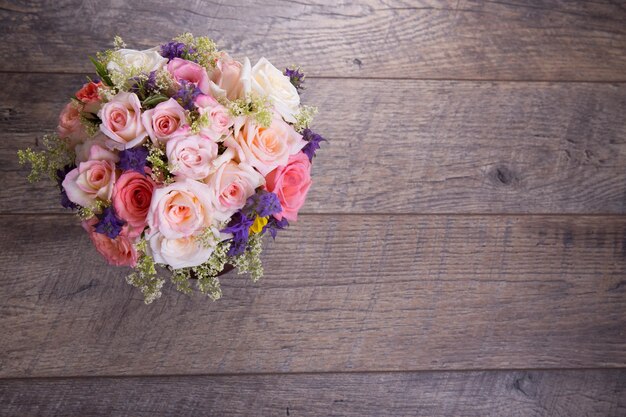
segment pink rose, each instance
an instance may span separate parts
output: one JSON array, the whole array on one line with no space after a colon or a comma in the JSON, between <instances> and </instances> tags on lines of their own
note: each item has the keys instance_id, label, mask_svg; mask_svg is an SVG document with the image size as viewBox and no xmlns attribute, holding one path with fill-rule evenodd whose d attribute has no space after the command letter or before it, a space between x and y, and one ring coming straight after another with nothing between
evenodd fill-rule
<instances>
[{"instance_id":1,"label":"pink rose","mask_svg":"<svg viewBox=\"0 0 626 417\"><path fill-rule=\"evenodd\" d=\"M142 121L145 128L153 143L157 144L160 142L164 143L173 136L183 133L187 126L185 111L175 99L171 98L168 100L158 104L155 108L145 111L142 116Z\"/></svg>"},{"instance_id":2,"label":"pink rose","mask_svg":"<svg viewBox=\"0 0 626 417\"><path fill-rule=\"evenodd\" d=\"M225 54L216 62L216 67L211 74L211 91L214 96L219 97L225 97L231 100L242 98L251 90L251 83L250 79L251 69L251 65L249 59L245 58L243 63L237 61Z\"/></svg>"},{"instance_id":3,"label":"pink rose","mask_svg":"<svg viewBox=\"0 0 626 417\"><path fill-rule=\"evenodd\" d=\"M111 197L116 177L115 164L119 159L117 155L110 151L98 145L95 145L90 148L89 161L79 163L78 167L68 173L62 183L62 186L66 192L69 200L84 207L89 207L98 199L105 201L109 201Z\"/></svg>"},{"instance_id":4,"label":"pink rose","mask_svg":"<svg viewBox=\"0 0 626 417\"><path fill-rule=\"evenodd\" d=\"M233 125L234 121L227 108L222 105L214 98L208 95L201 95L196 99L195 103L198 108L199 114L208 116L209 126L201 128L200 133L210 138L215 141L219 141L223 137L229 134L230 129Z\"/></svg>"},{"instance_id":5,"label":"pink rose","mask_svg":"<svg viewBox=\"0 0 626 417\"><path fill-rule=\"evenodd\" d=\"M265 182L264 178L248 164L230 161L221 165L217 170L207 181L211 191L210 195L212 203L215 208L215 218L219 221L224 221L230 218L234 213L245 205L247 198L253 195L258 187L262 186Z\"/></svg>"},{"instance_id":6,"label":"pink rose","mask_svg":"<svg viewBox=\"0 0 626 417\"><path fill-rule=\"evenodd\" d=\"M194 180L182 179L162 188L155 189L148 215L148 224L151 229L150 233L160 232L165 238L174 239L190 236L199 231L213 224L213 209L209 197L211 190L207 185Z\"/></svg>"},{"instance_id":7,"label":"pink rose","mask_svg":"<svg viewBox=\"0 0 626 417\"><path fill-rule=\"evenodd\" d=\"M134 171L127 171L118 178L115 184L113 192L113 204L115 211L120 218L126 221L129 227L129 236L134 237L139 236L147 224L147 217L151 202L153 191L156 185L149 175L143 175Z\"/></svg>"},{"instance_id":8,"label":"pink rose","mask_svg":"<svg viewBox=\"0 0 626 417\"><path fill-rule=\"evenodd\" d=\"M181 136L174 138L167 142L166 148L166 152L171 172L180 177L201 180L205 178L210 174L212 167L211 162L217 157L218 151L218 144L209 139L199 135L193 135L189 136Z\"/></svg>"},{"instance_id":9,"label":"pink rose","mask_svg":"<svg viewBox=\"0 0 626 417\"><path fill-rule=\"evenodd\" d=\"M58 121L57 131L60 137L66 139L70 147L73 148L78 144L83 142L89 137L80 119L81 116L78 103L69 102L64 108L59 117L59 123Z\"/></svg>"},{"instance_id":10,"label":"pink rose","mask_svg":"<svg viewBox=\"0 0 626 417\"><path fill-rule=\"evenodd\" d=\"M77 144L74 150L76 155L75 162L77 165L81 162L87 162L90 158L91 150L94 146L98 146L103 148L107 148L108 137L101 132L98 132L95 136L86 141L82 143Z\"/></svg>"},{"instance_id":11,"label":"pink rose","mask_svg":"<svg viewBox=\"0 0 626 417\"><path fill-rule=\"evenodd\" d=\"M268 191L276 193L282 206L282 212L274 215L279 221L284 217L290 221L296 221L298 211L303 205L305 201L307 193L312 183L310 175L311 168L311 164L308 158L303 152L290 157L287 165L279 167L266 176L266 187Z\"/></svg>"},{"instance_id":12,"label":"pink rose","mask_svg":"<svg viewBox=\"0 0 626 417\"><path fill-rule=\"evenodd\" d=\"M138 256L135 248L131 240L126 233L125 227L115 239L110 238L104 234L96 232L94 226L98 221L96 217L92 217L91 219L82 223L83 228L88 232L91 240L99 253L106 259L109 264L116 266L128 266L133 267L137 265Z\"/></svg>"},{"instance_id":13,"label":"pink rose","mask_svg":"<svg viewBox=\"0 0 626 417\"><path fill-rule=\"evenodd\" d=\"M174 58L168 63L167 68L169 72L178 83L184 80L194 84L205 94L209 94L209 78L205 68L195 62L189 61L179 58Z\"/></svg>"},{"instance_id":14,"label":"pink rose","mask_svg":"<svg viewBox=\"0 0 626 417\"><path fill-rule=\"evenodd\" d=\"M233 148L241 162L246 162L258 170L264 176L278 166L287 164L289 156L299 152L307 143L302 137L292 126L286 123L278 116L274 118L270 126L266 128L258 125L252 120L248 119L240 130L235 127L236 137L227 137L224 142L225 146Z\"/></svg>"},{"instance_id":15,"label":"pink rose","mask_svg":"<svg viewBox=\"0 0 626 417\"><path fill-rule=\"evenodd\" d=\"M82 88L75 94L76 98L83 104L85 111L92 113L97 113L101 105L101 101L99 95L99 87L103 84L100 82L97 83L93 82L85 83Z\"/></svg>"},{"instance_id":16,"label":"pink rose","mask_svg":"<svg viewBox=\"0 0 626 417\"><path fill-rule=\"evenodd\" d=\"M115 149L128 149L143 143L147 135L146 130L141 122L141 104L136 94L125 92L120 92L110 101L103 105L98 115L102 121L100 128L103 133L109 138L108 146Z\"/></svg>"}]
</instances>

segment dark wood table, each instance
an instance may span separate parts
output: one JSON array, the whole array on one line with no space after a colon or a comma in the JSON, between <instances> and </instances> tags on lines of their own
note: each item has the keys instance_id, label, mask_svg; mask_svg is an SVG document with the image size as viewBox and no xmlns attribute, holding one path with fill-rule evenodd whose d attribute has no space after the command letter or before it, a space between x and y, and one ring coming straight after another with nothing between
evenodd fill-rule
<instances>
[{"instance_id":1,"label":"dark wood table","mask_svg":"<svg viewBox=\"0 0 626 417\"><path fill-rule=\"evenodd\" d=\"M492 416L625 416L626 404L626 2L575 2L552 0L489 2L461 0L273 1L253 5L246 1L14 1L0 1L0 330L0 416ZM223 278L224 298L214 303L199 295L185 296L167 286L161 299L146 307L140 294L124 282L125 270L108 267L91 246L75 217L58 208L56 192L46 184L29 185L15 155L19 148L36 145L46 131L54 129L59 110L92 69L87 59L118 34L137 50L159 44L185 30L213 37L236 57L267 58L280 67L299 62L309 73L304 100L321 108L314 128L329 139L314 164L314 185L298 223L269 246L264 255L267 274L257 285L234 273Z\"/></svg>"}]
</instances>

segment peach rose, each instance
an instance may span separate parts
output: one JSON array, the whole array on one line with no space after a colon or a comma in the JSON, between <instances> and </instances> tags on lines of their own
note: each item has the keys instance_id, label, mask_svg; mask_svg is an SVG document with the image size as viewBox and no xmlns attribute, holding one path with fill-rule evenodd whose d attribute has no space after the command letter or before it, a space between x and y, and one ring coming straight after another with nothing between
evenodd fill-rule
<instances>
[{"instance_id":1,"label":"peach rose","mask_svg":"<svg viewBox=\"0 0 626 417\"><path fill-rule=\"evenodd\" d=\"M97 113L101 105L101 101L98 93L99 87L103 84L100 82L96 83L91 81L91 82L84 84L82 88L75 94L76 98L82 103L84 107L84 111L92 113Z\"/></svg>"},{"instance_id":2,"label":"peach rose","mask_svg":"<svg viewBox=\"0 0 626 417\"><path fill-rule=\"evenodd\" d=\"M208 95L200 95L195 102L196 107L201 115L207 115L209 126L201 128L200 133L210 138L215 141L221 140L224 136L228 135L231 127L233 127L234 121L227 108L222 105L214 98Z\"/></svg>"},{"instance_id":3,"label":"peach rose","mask_svg":"<svg viewBox=\"0 0 626 417\"><path fill-rule=\"evenodd\" d=\"M194 180L182 179L162 188L155 189L148 215L148 224L152 233L160 232L165 238L174 239L190 236L196 232L212 225L214 210L209 199L210 189L207 185Z\"/></svg>"},{"instance_id":4,"label":"peach rose","mask_svg":"<svg viewBox=\"0 0 626 417\"><path fill-rule=\"evenodd\" d=\"M182 177L199 180L206 178L210 174L212 166L211 163L217 156L218 152L218 144L207 138L199 135L189 135L176 137L168 141L166 147L166 152L171 172L177 176Z\"/></svg>"},{"instance_id":5,"label":"peach rose","mask_svg":"<svg viewBox=\"0 0 626 417\"><path fill-rule=\"evenodd\" d=\"M179 58L173 58L167 65L167 69L168 71L178 83L184 80L194 84L205 94L209 94L209 78L205 68L196 63Z\"/></svg>"},{"instance_id":6,"label":"peach rose","mask_svg":"<svg viewBox=\"0 0 626 417\"><path fill-rule=\"evenodd\" d=\"M236 61L226 54L224 54L216 63L216 68L212 71L210 87L213 96L218 97L224 97L229 100L233 100L244 97L251 89L250 79L251 67L250 60L246 57L243 63Z\"/></svg>"},{"instance_id":7,"label":"peach rose","mask_svg":"<svg viewBox=\"0 0 626 417\"><path fill-rule=\"evenodd\" d=\"M227 138L224 142L226 146L234 149L240 161L248 163L259 171L264 176L278 166L287 164L289 156L299 152L307 143L295 129L277 116L268 128L257 125L253 120L248 119L239 130L235 127L236 136Z\"/></svg>"},{"instance_id":8,"label":"peach rose","mask_svg":"<svg viewBox=\"0 0 626 417\"><path fill-rule=\"evenodd\" d=\"M147 135L146 130L141 122L141 104L136 94L125 92L120 92L110 101L103 105L98 115L102 121L100 128L103 133L109 138L108 145L114 149L128 149L143 143Z\"/></svg>"},{"instance_id":9,"label":"peach rose","mask_svg":"<svg viewBox=\"0 0 626 417\"><path fill-rule=\"evenodd\" d=\"M142 121L145 128L153 143L158 144L159 142L164 143L173 136L178 135L185 131L187 126L186 112L175 99L171 98L168 100L158 104L155 108L145 111L142 116Z\"/></svg>"},{"instance_id":10,"label":"peach rose","mask_svg":"<svg viewBox=\"0 0 626 417\"><path fill-rule=\"evenodd\" d=\"M210 197L216 211L215 218L219 221L224 221L230 218L234 213L245 205L247 198L253 195L258 187L262 186L265 182L264 178L248 164L230 161L221 165L217 170L207 181L211 191Z\"/></svg>"},{"instance_id":11,"label":"peach rose","mask_svg":"<svg viewBox=\"0 0 626 417\"><path fill-rule=\"evenodd\" d=\"M92 218L82 223L83 228L88 232L89 236L97 250L107 261L110 265L119 266L128 266L133 267L137 265L138 255L134 246L131 240L127 234L126 226L119 235L113 240L104 234L96 232L94 227L98 220L95 216Z\"/></svg>"},{"instance_id":12,"label":"peach rose","mask_svg":"<svg viewBox=\"0 0 626 417\"><path fill-rule=\"evenodd\" d=\"M70 147L73 148L78 144L83 142L89 137L80 119L80 113L79 104L70 102L64 108L59 117L59 120L57 128L57 132L61 138L65 139Z\"/></svg>"},{"instance_id":13,"label":"peach rose","mask_svg":"<svg viewBox=\"0 0 626 417\"><path fill-rule=\"evenodd\" d=\"M129 227L129 236L134 237L139 236L147 224L147 217L151 202L153 191L156 185L149 175L143 175L134 171L127 171L120 176L117 180L114 187L112 199L115 211L120 218L126 221Z\"/></svg>"},{"instance_id":14,"label":"peach rose","mask_svg":"<svg viewBox=\"0 0 626 417\"><path fill-rule=\"evenodd\" d=\"M116 177L115 164L119 159L116 154L98 145L95 145L90 148L89 161L79 163L78 167L68 173L62 183L62 185L70 201L75 203L84 207L89 207L98 199L105 201L109 201L111 197Z\"/></svg>"},{"instance_id":15,"label":"peach rose","mask_svg":"<svg viewBox=\"0 0 626 417\"><path fill-rule=\"evenodd\" d=\"M307 156L304 153L300 152L290 157L287 165L279 167L266 176L266 187L268 191L273 192L278 196L282 208L282 212L274 215L279 221L284 217L290 221L297 221L298 210L302 207L305 201L307 193L312 183L310 175L311 168L311 164Z\"/></svg>"}]
</instances>

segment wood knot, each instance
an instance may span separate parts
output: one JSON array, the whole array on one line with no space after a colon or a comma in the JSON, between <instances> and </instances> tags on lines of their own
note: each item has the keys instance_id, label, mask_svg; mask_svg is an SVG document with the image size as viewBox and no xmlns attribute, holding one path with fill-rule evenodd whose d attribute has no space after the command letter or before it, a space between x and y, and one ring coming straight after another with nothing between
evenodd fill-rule
<instances>
[{"instance_id":1,"label":"wood knot","mask_svg":"<svg viewBox=\"0 0 626 417\"><path fill-rule=\"evenodd\" d=\"M490 174L491 177L495 183L505 185L510 185L517 181L517 178L514 172L507 167L503 165L493 168Z\"/></svg>"},{"instance_id":2,"label":"wood knot","mask_svg":"<svg viewBox=\"0 0 626 417\"><path fill-rule=\"evenodd\" d=\"M535 383L533 380L533 375L529 373L523 373L520 377L516 378L513 383L513 388L525 396L531 398L535 397L537 393L537 388Z\"/></svg>"},{"instance_id":3,"label":"wood knot","mask_svg":"<svg viewBox=\"0 0 626 417\"><path fill-rule=\"evenodd\" d=\"M573 246L574 242L574 236L572 231L570 230L565 230L563 234L563 246L567 248L569 248Z\"/></svg>"},{"instance_id":4,"label":"wood knot","mask_svg":"<svg viewBox=\"0 0 626 417\"><path fill-rule=\"evenodd\" d=\"M5 121L9 121L16 118L15 117L19 114L18 113L15 109L11 108L0 108L0 120Z\"/></svg>"},{"instance_id":5,"label":"wood knot","mask_svg":"<svg viewBox=\"0 0 626 417\"><path fill-rule=\"evenodd\" d=\"M626 291L626 280L622 280L608 289L609 292L622 292Z\"/></svg>"},{"instance_id":6,"label":"wood knot","mask_svg":"<svg viewBox=\"0 0 626 417\"><path fill-rule=\"evenodd\" d=\"M363 63L362 62L360 59L356 58L352 60L353 64L358 66L360 70L360 67L361 69Z\"/></svg>"}]
</instances>

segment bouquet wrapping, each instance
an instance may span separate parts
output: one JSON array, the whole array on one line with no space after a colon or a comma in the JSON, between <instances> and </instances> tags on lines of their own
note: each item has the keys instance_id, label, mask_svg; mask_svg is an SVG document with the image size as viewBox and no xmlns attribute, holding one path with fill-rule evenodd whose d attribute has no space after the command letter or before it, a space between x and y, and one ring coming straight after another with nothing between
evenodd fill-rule
<instances>
[{"instance_id":1,"label":"bouquet wrapping","mask_svg":"<svg viewBox=\"0 0 626 417\"><path fill-rule=\"evenodd\" d=\"M95 248L111 265L132 267L134 271L126 279L141 290L147 304L160 297L164 281L162 270L167 269L178 290L190 294L194 281L198 290L215 300L221 296L218 274L233 267L257 280L263 273L260 257L264 235L275 235L295 220L311 185L311 164L323 138L308 128L317 109L300 104L300 96L305 76L298 67L291 67L281 71L263 57L253 66L249 59L235 60L206 37L195 37L187 33L159 46L143 51L130 49L116 36L113 49L98 53L92 60L97 74L80 88L61 112L56 134L45 135L43 151L28 149L18 152L20 162L33 165L29 180L37 180L45 174L58 184L62 207L76 211Z\"/></svg>"}]
</instances>

